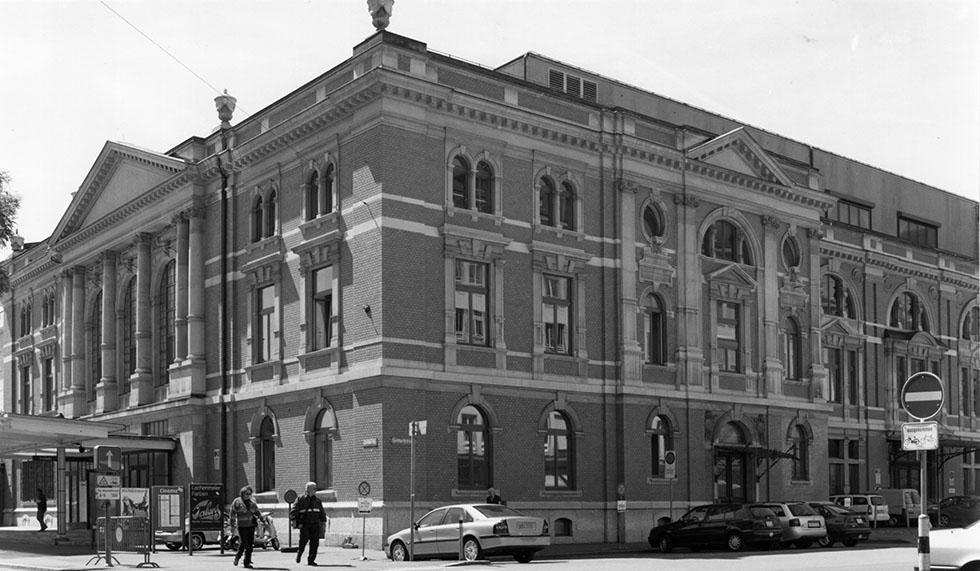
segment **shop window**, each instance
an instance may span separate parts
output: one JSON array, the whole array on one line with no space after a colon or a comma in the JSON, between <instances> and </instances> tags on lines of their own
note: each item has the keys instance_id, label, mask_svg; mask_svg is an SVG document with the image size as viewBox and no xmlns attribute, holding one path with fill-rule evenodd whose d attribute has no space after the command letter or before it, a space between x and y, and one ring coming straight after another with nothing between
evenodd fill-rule
<instances>
[{"instance_id":1,"label":"shop window","mask_svg":"<svg viewBox=\"0 0 980 571\"><path fill-rule=\"evenodd\" d=\"M256 492L263 492L275 490L276 485L275 472L275 458L276 436L275 425L271 417L265 416L262 421L257 444L256 472Z\"/></svg>"}]
</instances>

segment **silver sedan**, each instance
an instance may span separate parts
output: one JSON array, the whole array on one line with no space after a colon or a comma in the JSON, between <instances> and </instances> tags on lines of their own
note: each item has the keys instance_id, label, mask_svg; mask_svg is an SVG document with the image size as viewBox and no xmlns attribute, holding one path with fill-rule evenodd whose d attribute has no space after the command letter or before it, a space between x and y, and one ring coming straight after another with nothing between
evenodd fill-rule
<instances>
[{"instance_id":1,"label":"silver sedan","mask_svg":"<svg viewBox=\"0 0 980 571\"><path fill-rule=\"evenodd\" d=\"M493 504L460 504L437 508L424 515L415 523L414 548L414 558L455 558L459 554L461 536L463 557L471 561L494 555L512 555L518 562L525 563L531 561L536 552L551 544L548 523L542 518L526 516L508 506ZM385 551L389 558L395 561L410 560L410 529L404 529L388 537L385 544Z\"/></svg>"}]
</instances>

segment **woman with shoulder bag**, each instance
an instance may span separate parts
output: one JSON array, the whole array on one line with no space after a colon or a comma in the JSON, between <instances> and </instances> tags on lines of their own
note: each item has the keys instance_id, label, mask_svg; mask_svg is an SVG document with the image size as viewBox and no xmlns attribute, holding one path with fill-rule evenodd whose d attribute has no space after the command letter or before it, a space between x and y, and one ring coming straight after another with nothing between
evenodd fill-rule
<instances>
[{"instance_id":1,"label":"woman with shoulder bag","mask_svg":"<svg viewBox=\"0 0 980 571\"><path fill-rule=\"evenodd\" d=\"M244 554L244 568L253 568L252 561L252 556L256 526L259 520L265 521L258 509L258 507L252 499L253 491L250 486L244 486L240 491L240 496L235 499L231 506L231 517L232 525L236 527L240 539L238 549L234 561L236 567Z\"/></svg>"}]
</instances>

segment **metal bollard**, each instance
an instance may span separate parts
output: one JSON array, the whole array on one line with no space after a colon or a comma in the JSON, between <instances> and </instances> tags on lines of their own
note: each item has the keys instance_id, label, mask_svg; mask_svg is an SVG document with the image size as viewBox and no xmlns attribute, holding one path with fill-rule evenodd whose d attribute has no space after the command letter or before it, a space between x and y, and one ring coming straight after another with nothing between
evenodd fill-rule
<instances>
[{"instance_id":1,"label":"metal bollard","mask_svg":"<svg viewBox=\"0 0 980 571\"><path fill-rule=\"evenodd\" d=\"M918 567L919 571L930 571L930 549L929 532L930 524L928 515L923 514L918 517Z\"/></svg>"}]
</instances>

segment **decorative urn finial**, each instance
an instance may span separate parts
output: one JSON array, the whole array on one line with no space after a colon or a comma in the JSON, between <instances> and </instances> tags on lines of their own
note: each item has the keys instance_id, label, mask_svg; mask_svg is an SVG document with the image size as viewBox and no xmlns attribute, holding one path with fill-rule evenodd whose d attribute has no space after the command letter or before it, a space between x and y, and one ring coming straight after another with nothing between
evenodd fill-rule
<instances>
[{"instance_id":1,"label":"decorative urn finial","mask_svg":"<svg viewBox=\"0 0 980 571\"><path fill-rule=\"evenodd\" d=\"M221 122L221 128L230 128L230 124L236 105L237 99L234 97L228 94L227 89L225 89L223 94L214 99L219 119Z\"/></svg>"},{"instance_id":2,"label":"decorative urn finial","mask_svg":"<svg viewBox=\"0 0 980 571\"><path fill-rule=\"evenodd\" d=\"M372 16L372 22L377 31L383 30L388 26L394 2L394 0L367 0L369 12Z\"/></svg>"}]
</instances>

